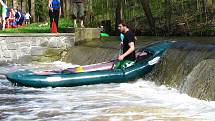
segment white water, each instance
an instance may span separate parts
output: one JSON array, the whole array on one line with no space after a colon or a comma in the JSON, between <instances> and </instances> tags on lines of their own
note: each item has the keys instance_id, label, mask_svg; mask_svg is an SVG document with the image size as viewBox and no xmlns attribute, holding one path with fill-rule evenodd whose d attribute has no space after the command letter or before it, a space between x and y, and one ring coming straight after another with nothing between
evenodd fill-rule
<instances>
[{"instance_id":1,"label":"white water","mask_svg":"<svg viewBox=\"0 0 215 121\"><path fill-rule=\"evenodd\" d=\"M68 121L83 121L87 120L98 121L168 121L213 121L215 118L215 102L210 102L189 97L185 94L181 94L176 89L172 89L165 86L158 86L149 81L140 79L132 83L110 84L103 84L86 86L63 88L43 88L39 89L24 87L15 87L7 80L2 79L0 82L0 120L7 121L27 121L31 120L42 121L57 121L61 120ZM29 68L31 65L25 66L15 66L18 68ZM9 70L16 67L8 67L4 67L5 70ZM42 66L46 68L43 64Z\"/></svg>"}]
</instances>

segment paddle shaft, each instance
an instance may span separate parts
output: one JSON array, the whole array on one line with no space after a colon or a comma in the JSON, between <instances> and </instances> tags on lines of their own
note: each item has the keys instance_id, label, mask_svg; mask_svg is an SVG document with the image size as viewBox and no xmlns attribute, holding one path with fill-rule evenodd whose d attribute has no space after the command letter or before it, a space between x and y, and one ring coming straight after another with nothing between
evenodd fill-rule
<instances>
[{"instance_id":1,"label":"paddle shaft","mask_svg":"<svg viewBox=\"0 0 215 121\"><path fill-rule=\"evenodd\" d=\"M120 55L124 54L123 53L123 44L120 44L119 56Z\"/></svg>"}]
</instances>

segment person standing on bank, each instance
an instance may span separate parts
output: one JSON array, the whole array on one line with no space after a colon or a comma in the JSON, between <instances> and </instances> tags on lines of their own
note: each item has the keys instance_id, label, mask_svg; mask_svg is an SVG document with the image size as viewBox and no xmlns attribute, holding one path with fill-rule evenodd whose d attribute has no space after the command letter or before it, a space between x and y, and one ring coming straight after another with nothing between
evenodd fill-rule
<instances>
[{"instance_id":1,"label":"person standing on bank","mask_svg":"<svg viewBox=\"0 0 215 121\"><path fill-rule=\"evenodd\" d=\"M58 30L58 26L59 18L61 15L61 1L59 0L49 0L49 5L48 3L49 10L50 24L50 29L52 26L53 19L55 22Z\"/></svg>"},{"instance_id":2,"label":"person standing on bank","mask_svg":"<svg viewBox=\"0 0 215 121\"><path fill-rule=\"evenodd\" d=\"M31 16L29 12L28 11L25 15L25 23L26 25L30 24L30 20Z\"/></svg>"},{"instance_id":3,"label":"person standing on bank","mask_svg":"<svg viewBox=\"0 0 215 121\"><path fill-rule=\"evenodd\" d=\"M80 26L83 27L84 27L84 4L85 0L72 0L73 4L73 8L74 20L74 27L78 27L77 24L77 20L80 20Z\"/></svg>"},{"instance_id":4,"label":"person standing on bank","mask_svg":"<svg viewBox=\"0 0 215 121\"><path fill-rule=\"evenodd\" d=\"M123 53L118 56L118 58L119 62L116 63L114 68L117 69L121 69L126 68L133 65L134 64L136 59L135 54L135 41L136 39L134 33L132 33L128 27L125 22L121 22L118 26L118 30L124 35L122 44L121 46L122 46Z\"/></svg>"}]
</instances>

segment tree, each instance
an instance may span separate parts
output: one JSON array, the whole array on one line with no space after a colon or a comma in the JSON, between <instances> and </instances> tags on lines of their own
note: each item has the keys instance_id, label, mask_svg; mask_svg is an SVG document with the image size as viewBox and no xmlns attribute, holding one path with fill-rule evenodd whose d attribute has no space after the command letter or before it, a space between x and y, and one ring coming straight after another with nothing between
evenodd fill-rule
<instances>
[{"instance_id":1,"label":"tree","mask_svg":"<svg viewBox=\"0 0 215 121\"><path fill-rule=\"evenodd\" d=\"M165 0L165 4L166 8L165 10L165 14L166 18L165 16L165 21L166 29L168 33L170 32L171 24L172 11L171 0Z\"/></svg>"},{"instance_id":2,"label":"tree","mask_svg":"<svg viewBox=\"0 0 215 121\"><path fill-rule=\"evenodd\" d=\"M31 14L31 18L32 22L35 22L36 21L35 12L35 0L27 0L27 6L26 11L30 13Z\"/></svg>"},{"instance_id":3,"label":"tree","mask_svg":"<svg viewBox=\"0 0 215 121\"><path fill-rule=\"evenodd\" d=\"M152 32L153 34L157 33L155 31L155 21L152 14L150 6L150 4L149 0L140 0L142 6L146 16Z\"/></svg>"},{"instance_id":4,"label":"tree","mask_svg":"<svg viewBox=\"0 0 215 121\"><path fill-rule=\"evenodd\" d=\"M122 13L123 12L122 7L122 0L117 0L117 2L115 14L116 18L115 19L115 31L117 31L118 27L118 25L122 19L123 18Z\"/></svg>"},{"instance_id":5,"label":"tree","mask_svg":"<svg viewBox=\"0 0 215 121\"><path fill-rule=\"evenodd\" d=\"M71 4L72 0L63 0L61 1L62 3L62 13L64 16L65 17L69 17L71 15L72 9L71 11L72 7L72 2Z\"/></svg>"}]
</instances>

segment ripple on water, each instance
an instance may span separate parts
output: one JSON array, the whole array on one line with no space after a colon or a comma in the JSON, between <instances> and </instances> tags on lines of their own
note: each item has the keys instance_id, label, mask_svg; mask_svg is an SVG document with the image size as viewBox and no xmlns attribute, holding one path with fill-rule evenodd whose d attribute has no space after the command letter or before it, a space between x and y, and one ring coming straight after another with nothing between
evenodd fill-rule
<instances>
[{"instance_id":1,"label":"ripple on water","mask_svg":"<svg viewBox=\"0 0 215 121\"><path fill-rule=\"evenodd\" d=\"M177 112L176 110L168 109L170 108L160 107L148 107L136 105L132 105L128 106L123 106L110 108L106 110L104 110L100 116L97 116L90 120L93 121L110 121L114 120L125 121L141 121L152 121L156 120L163 121L196 121L196 119L194 118L185 117L180 115L180 112L176 113L171 113L173 112Z\"/></svg>"}]
</instances>

